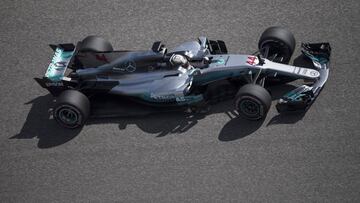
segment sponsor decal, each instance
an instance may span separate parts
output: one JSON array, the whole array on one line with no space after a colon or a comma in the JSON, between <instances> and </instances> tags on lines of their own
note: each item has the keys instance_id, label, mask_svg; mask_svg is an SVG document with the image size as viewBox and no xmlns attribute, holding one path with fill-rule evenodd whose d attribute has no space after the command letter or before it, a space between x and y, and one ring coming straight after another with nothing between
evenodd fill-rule
<instances>
[{"instance_id":1,"label":"sponsor decal","mask_svg":"<svg viewBox=\"0 0 360 203\"><path fill-rule=\"evenodd\" d=\"M126 71L130 73L134 72L136 69L136 65L134 61L127 61L119 65L113 67L113 70L120 71Z\"/></svg>"},{"instance_id":2,"label":"sponsor decal","mask_svg":"<svg viewBox=\"0 0 360 203\"><path fill-rule=\"evenodd\" d=\"M124 71L126 70L120 67L114 66L112 69L116 71Z\"/></svg>"},{"instance_id":3,"label":"sponsor decal","mask_svg":"<svg viewBox=\"0 0 360 203\"><path fill-rule=\"evenodd\" d=\"M103 54L99 55L101 54L96 54L96 59L100 61L105 61L103 62L109 63L109 62L105 55Z\"/></svg>"},{"instance_id":4,"label":"sponsor decal","mask_svg":"<svg viewBox=\"0 0 360 203\"><path fill-rule=\"evenodd\" d=\"M136 69L136 65L134 61L128 61L123 65L127 68L125 68L127 72L134 72Z\"/></svg>"},{"instance_id":5,"label":"sponsor decal","mask_svg":"<svg viewBox=\"0 0 360 203\"><path fill-rule=\"evenodd\" d=\"M225 64L225 60L221 58L222 59L217 59L216 62L216 64L222 64L220 65Z\"/></svg>"},{"instance_id":6,"label":"sponsor decal","mask_svg":"<svg viewBox=\"0 0 360 203\"><path fill-rule=\"evenodd\" d=\"M70 61L74 51L67 52L62 49L58 47L57 47L55 51L54 55L51 61L45 74L45 78L46 77L53 81L59 81L64 75L66 68L68 65L69 61ZM50 86L54 86L54 84L50 84Z\"/></svg>"},{"instance_id":7,"label":"sponsor decal","mask_svg":"<svg viewBox=\"0 0 360 203\"><path fill-rule=\"evenodd\" d=\"M184 96L178 96L180 97L176 97L176 102L185 102L186 100Z\"/></svg>"},{"instance_id":8,"label":"sponsor decal","mask_svg":"<svg viewBox=\"0 0 360 203\"><path fill-rule=\"evenodd\" d=\"M152 93L150 94L150 98L151 98L155 100L166 102L170 102L174 101L179 102L185 102L186 100L184 96L175 96L174 94L164 95L159 95Z\"/></svg>"},{"instance_id":9,"label":"sponsor decal","mask_svg":"<svg viewBox=\"0 0 360 203\"><path fill-rule=\"evenodd\" d=\"M152 93L150 94L150 98L151 98L155 100L168 101L172 101L176 99L175 95L172 94L168 95L159 95Z\"/></svg>"},{"instance_id":10,"label":"sponsor decal","mask_svg":"<svg viewBox=\"0 0 360 203\"><path fill-rule=\"evenodd\" d=\"M248 63L250 65L255 65L259 63L258 58L255 56L248 56L246 63Z\"/></svg>"},{"instance_id":11,"label":"sponsor decal","mask_svg":"<svg viewBox=\"0 0 360 203\"><path fill-rule=\"evenodd\" d=\"M310 75L314 77L315 77L319 76L319 72L317 71L312 70L311 72L310 70Z\"/></svg>"},{"instance_id":12,"label":"sponsor decal","mask_svg":"<svg viewBox=\"0 0 360 203\"><path fill-rule=\"evenodd\" d=\"M44 84L48 87L60 87L64 86L62 82L47 82Z\"/></svg>"},{"instance_id":13,"label":"sponsor decal","mask_svg":"<svg viewBox=\"0 0 360 203\"><path fill-rule=\"evenodd\" d=\"M55 66L61 69L61 68L65 68L67 64L67 61L61 61L54 63Z\"/></svg>"}]
</instances>

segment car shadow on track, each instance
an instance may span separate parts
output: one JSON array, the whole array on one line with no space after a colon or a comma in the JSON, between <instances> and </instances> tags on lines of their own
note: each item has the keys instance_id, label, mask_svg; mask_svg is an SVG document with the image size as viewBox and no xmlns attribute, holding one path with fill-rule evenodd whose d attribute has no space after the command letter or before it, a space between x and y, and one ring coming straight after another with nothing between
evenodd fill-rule
<instances>
[{"instance_id":1,"label":"car shadow on track","mask_svg":"<svg viewBox=\"0 0 360 203\"><path fill-rule=\"evenodd\" d=\"M195 113L173 112L168 112L156 113L145 116L138 116L123 118L93 118L88 121L87 125L106 123L119 123L119 130L124 130L130 125L135 125L143 131L152 134L156 134L156 137L163 137L169 134L181 134L186 132L197 124L199 121L212 114L224 113L231 119L222 129L218 137L220 141L229 141L239 139L251 134L255 131L262 125L263 121L255 121L255 122L246 120L240 117L233 107L233 101L229 100L211 106L210 112L204 113Z\"/></svg>"},{"instance_id":2,"label":"car shadow on track","mask_svg":"<svg viewBox=\"0 0 360 203\"><path fill-rule=\"evenodd\" d=\"M202 119L209 115L219 113L224 113L229 116L230 120L221 130L218 137L219 141L231 141L243 138L253 133L263 124L264 120L258 121L249 121L241 118L233 108L233 102L230 100L213 105L208 113L195 113L195 114L180 112L167 112L155 113L144 116L139 115L130 117L104 118L90 118L86 125L100 124L105 123L114 123L118 124L120 130L124 129L129 125L135 125L143 131L152 134L157 134L157 137L163 137L169 134L178 133L185 133L194 126ZM72 130L63 128L56 123L53 119L49 119L51 114L49 110L53 102L53 97L50 94L38 97L24 105L32 105L31 109L22 128L19 133L9 138L12 139L29 139L38 138L38 148L51 148L66 143L78 135L81 131L81 129ZM282 85L270 88L272 95L274 101L286 92L294 88L292 85ZM269 123L274 124L290 122L288 121L296 122L296 119L290 119L286 116L284 117L277 115Z\"/></svg>"},{"instance_id":3,"label":"car shadow on track","mask_svg":"<svg viewBox=\"0 0 360 203\"><path fill-rule=\"evenodd\" d=\"M49 109L52 105L53 97L49 94L47 95L38 97L29 102L25 103L25 105L32 105L29 113L24 124L19 133L9 138L12 139L29 139L38 138L38 148L49 148L57 146L67 142L74 138L74 137L80 133L81 129L71 130L62 128L53 120L49 119L50 115Z\"/></svg>"}]
</instances>

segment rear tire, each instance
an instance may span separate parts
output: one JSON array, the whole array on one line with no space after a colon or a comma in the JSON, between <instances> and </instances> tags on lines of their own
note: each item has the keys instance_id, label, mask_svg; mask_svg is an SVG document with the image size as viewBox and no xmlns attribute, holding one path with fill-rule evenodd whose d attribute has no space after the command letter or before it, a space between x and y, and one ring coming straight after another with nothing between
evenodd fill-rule
<instances>
[{"instance_id":1,"label":"rear tire","mask_svg":"<svg viewBox=\"0 0 360 203\"><path fill-rule=\"evenodd\" d=\"M235 97L235 107L239 114L239 115L248 120L259 120L265 118L270 108L272 99L268 91L264 88L258 85L250 84L248 84L241 87Z\"/></svg>"},{"instance_id":2,"label":"rear tire","mask_svg":"<svg viewBox=\"0 0 360 203\"><path fill-rule=\"evenodd\" d=\"M59 95L55 104L53 114L54 119L62 126L66 128L74 129L83 126L90 114L90 103L88 98L82 93L78 91L74 90L66 90Z\"/></svg>"},{"instance_id":3,"label":"rear tire","mask_svg":"<svg viewBox=\"0 0 360 203\"><path fill-rule=\"evenodd\" d=\"M111 43L104 39L98 36L88 36L81 41L81 48L78 50L81 52L108 52L113 51L113 47L112 47Z\"/></svg>"}]
</instances>

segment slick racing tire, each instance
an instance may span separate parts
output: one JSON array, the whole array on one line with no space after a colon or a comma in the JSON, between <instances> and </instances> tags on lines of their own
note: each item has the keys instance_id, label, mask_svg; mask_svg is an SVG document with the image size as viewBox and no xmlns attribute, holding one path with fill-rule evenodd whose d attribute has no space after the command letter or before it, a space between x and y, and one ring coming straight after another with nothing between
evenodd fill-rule
<instances>
[{"instance_id":1,"label":"slick racing tire","mask_svg":"<svg viewBox=\"0 0 360 203\"><path fill-rule=\"evenodd\" d=\"M286 29L282 27L268 27L262 34L259 40L258 47L262 54L269 59L273 60L271 61L287 64L290 60L295 48L295 39L292 33ZM269 53L265 55L265 49L269 47Z\"/></svg>"},{"instance_id":2,"label":"slick racing tire","mask_svg":"<svg viewBox=\"0 0 360 203\"><path fill-rule=\"evenodd\" d=\"M258 85L252 84L248 84L241 87L235 97L235 107L238 112L240 116L248 120L259 120L265 118L270 108L272 99L268 91L264 88Z\"/></svg>"},{"instance_id":3,"label":"slick racing tire","mask_svg":"<svg viewBox=\"0 0 360 203\"><path fill-rule=\"evenodd\" d=\"M66 90L59 95L55 104L53 112L53 116L56 121L63 127L73 129L77 128L82 127L88 118L90 114L90 103L88 98L82 93L78 91L74 90Z\"/></svg>"},{"instance_id":4,"label":"slick racing tire","mask_svg":"<svg viewBox=\"0 0 360 203\"><path fill-rule=\"evenodd\" d=\"M274 26L276 27L270 27L265 30L262 34L259 40L258 45L261 54L268 59L275 62L284 64L288 64L293 53L296 45L295 39L292 33L286 29L282 27ZM294 78L286 76L278 76L276 77L267 77L266 82L271 85L279 84L283 84L294 80Z\"/></svg>"},{"instance_id":5,"label":"slick racing tire","mask_svg":"<svg viewBox=\"0 0 360 203\"><path fill-rule=\"evenodd\" d=\"M113 47L112 47L111 43L104 39L98 36L88 36L81 41L81 46L79 50L81 52L109 52L113 51Z\"/></svg>"}]
</instances>

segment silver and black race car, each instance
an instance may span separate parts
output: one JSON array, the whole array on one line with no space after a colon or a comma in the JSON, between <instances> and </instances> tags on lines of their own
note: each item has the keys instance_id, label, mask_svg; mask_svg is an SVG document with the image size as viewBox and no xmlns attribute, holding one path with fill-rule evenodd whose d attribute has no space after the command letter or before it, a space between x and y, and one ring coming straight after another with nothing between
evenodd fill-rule
<instances>
[{"instance_id":1,"label":"silver and black race car","mask_svg":"<svg viewBox=\"0 0 360 203\"><path fill-rule=\"evenodd\" d=\"M81 127L91 114L92 98L114 95L120 100L124 98L143 104L161 108L198 109L212 102L226 98L234 98L234 107L242 117L251 120L257 120L265 118L270 107L272 99L266 88L270 85L277 84L283 84L298 79L305 79L308 84L299 86L282 97L276 106L279 112L288 111L306 110L315 100L327 80L329 72L329 61L331 50L329 43L302 43L302 53L312 61L313 67L309 68L287 65L293 53L295 46L295 39L291 32L281 27L270 27L263 32L258 43L259 50L252 55L236 54L228 54L225 43L220 40L210 40L205 37L199 37L198 40L183 43L169 51L160 41L154 43L151 50L141 51L114 51L112 45L107 41L97 36L89 36L76 44L67 44L49 45L56 52L43 78L34 78L38 83L57 98L52 112L55 120L64 127L71 128Z\"/></svg>"}]
</instances>

